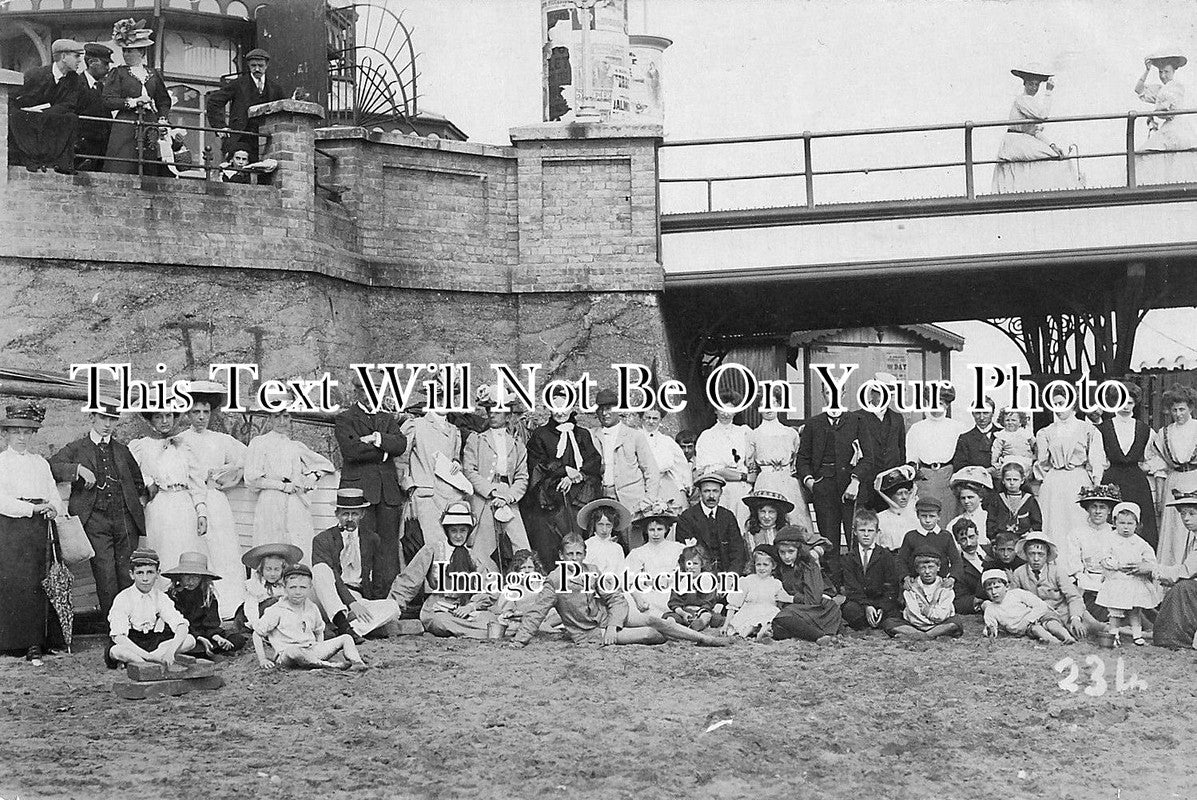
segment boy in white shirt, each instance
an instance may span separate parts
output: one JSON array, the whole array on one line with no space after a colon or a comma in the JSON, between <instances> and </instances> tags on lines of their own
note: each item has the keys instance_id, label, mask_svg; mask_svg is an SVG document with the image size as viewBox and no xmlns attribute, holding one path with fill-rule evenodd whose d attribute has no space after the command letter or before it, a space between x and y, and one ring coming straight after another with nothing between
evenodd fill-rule
<instances>
[{"instance_id":1,"label":"boy in white shirt","mask_svg":"<svg viewBox=\"0 0 1197 800\"><path fill-rule=\"evenodd\" d=\"M114 599L108 618L112 643L105 652L105 662L112 670L123 664L139 664L159 663L168 667L173 665L177 652L192 650L196 645L194 637L190 635L188 623L167 595L158 586L160 563L158 553L149 549L137 549L131 557L133 585L119 592Z\"/></svg>"}]
</instances>

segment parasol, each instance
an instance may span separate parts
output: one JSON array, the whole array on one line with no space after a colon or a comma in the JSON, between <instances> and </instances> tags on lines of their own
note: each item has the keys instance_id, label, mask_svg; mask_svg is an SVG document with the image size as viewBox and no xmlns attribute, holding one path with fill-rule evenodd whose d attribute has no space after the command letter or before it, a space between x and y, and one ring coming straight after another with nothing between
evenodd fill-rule
<instances>
[{"instance_id":1,"label":"parasol","mask_svg":"<svg viewBox=\"0 0 1197 800\"><path fill-rule=\"evenodd\" d=\"M42 580L41 584L59 620L67 652L70 653L73 636L73 628L74 614L71 596L73 581L73 574L58 555L58 549L55 544L53 522L47 522L48 534L47 545L50 555L46 577Z\"/></svg>"}]
</instances>

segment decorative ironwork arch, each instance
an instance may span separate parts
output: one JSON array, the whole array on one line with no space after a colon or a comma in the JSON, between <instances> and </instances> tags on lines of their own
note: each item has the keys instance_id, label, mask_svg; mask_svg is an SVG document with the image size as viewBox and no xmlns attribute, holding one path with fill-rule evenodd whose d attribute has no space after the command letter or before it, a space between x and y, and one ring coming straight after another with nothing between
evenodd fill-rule
<instances>
[{"instance_id":1,"label":"decorative ironwork arch","mask_svg":"<svg viewBox=\"0 0 1197 800\"><path fill-rule=\"evenodd\" d=\"M348 116L348 122L354 126L367 127L400 121L413 131L410 120L418 114L417 71L417 57L412 38L412 30L403 23L402 14L397 15L388 8L367 2L359 2L330 9L330 14L352 19L352 41L339 48L334 45L330 50L330 80L335 101L329 101L338 111ZM345 85L348 94L336 90L338 83Z\"/></svg>"}]
</instances>

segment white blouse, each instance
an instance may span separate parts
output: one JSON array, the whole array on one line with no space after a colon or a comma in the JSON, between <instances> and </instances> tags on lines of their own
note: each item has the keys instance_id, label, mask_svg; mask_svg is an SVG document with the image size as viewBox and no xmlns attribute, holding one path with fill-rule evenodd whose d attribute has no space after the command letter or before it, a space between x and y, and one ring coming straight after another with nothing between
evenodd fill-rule
<instances>
[{"instance_id":1,"label":"white blouse","mask_svg":"<svg viewBox=\"0 0 1197 800\"><path fill-rule=\"evenodd\" d=\"M30 518L33 514L34 505L17 498L39 499L53 504L59 514L66 514L66 509L61 499L48 463L42 456L28 452L21 454L9 448L0 453L0 515L13 518Z\"/></svg>"},{"instance_id":2,"label":"white blouse","mask_svg":"<svg viewBox=\"0 0 1197 800\"><path fill-rule=\"evenodd\" d=\"M906 440L907 460L919 464L945 464L952 461L960 431L958 423L947 417L929 417L912 424L908 431Z\"/></svg>"}]
</instances>

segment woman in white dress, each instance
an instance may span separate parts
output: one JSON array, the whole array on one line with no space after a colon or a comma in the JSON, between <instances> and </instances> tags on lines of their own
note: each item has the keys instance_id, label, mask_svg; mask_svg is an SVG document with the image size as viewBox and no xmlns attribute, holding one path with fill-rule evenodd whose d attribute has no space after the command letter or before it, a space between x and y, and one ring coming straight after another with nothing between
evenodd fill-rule
<instances>
[{"instance_id":1,"label":"woman in white dress","mask_svg":"<svg viewBox=\"0 0 1197 800\"><path fill-rule=\"evenodd\" d=\"M1104 450L1100 434L1092 424L1077 417L1075 404L1053 413L1054 421L1037 433L1037 463L1044 476L1038 500L1042 511L1043 531L1061 543L1069 532L1086 524L1087 514L1076 502L1081 488L1100 484L1105 465Z\"/></svg>"},{"instance_id":2,"label":"woman in white dress","mask_svg":"<svg viewBox=\"0 0 1197 800\"><path fill-rule=\"evenodd\" d=\"M958 513L957 499L949 484L952 473L952 461L960 431L959 424L945 415L955 397L955 390L948 387L940 390L938 404L926 412L925 418L911 425L907 432L906 441L907 461L917 466L918 496L923 497L933 497L941 502L940 525L948 528L947 521Z\"/></svg>"},{"instance_id":3,"label":"woman in white dress","mask_svg":"<svg viewBox=\"0 0 1197 800\"><path fill-rule=\"evenodd\" d=\"M182 436L182 415L169 412L154 412L141 415L147 420L151 435L130 441L129 448L140 467L150 499L145 509L145 528L148 547L158 553L162 563L176 564L184 552L207 552L204 538L207 532L207 505L204 475L197 456L187 439Z\"/></svg>"},{"instance_id":4,"label":"woman in white dress","mask_svg":"<svg viewBox=\"0 0 1197 800\"><path fill-rule=\"evenodd\" d=\"M1197 490L1197 422L1192 415L1197 405L1197 392L1186 386L1176 385L1164 393L1162 400L1172 417L1172 422L1159 430L1148 445L1147 463L1158 483L1162 481L1162 491L1158 496L1164 500L1174 498L1174 490L1184 494ZM1182 522L1177 508L1166 506L1161 500L1156 506L1163 509L1157 554L1160 566L1171 567L1181 562L1189 534Z\"/></svg>"},{"instance_id":5,"label":"woman in white dress","mask_svg":"<svg viewBox=\"0 0 1197 800\"><path fill-rule=\"evenodd\" d=\"M695 450L695 474L716 473L726 482L718 504L736 514L738 526L743 531L748 519L748 508L741 501L753 488L748 480L753 458L749 427L733 424L734 414L716 409L716 424L699 435Z\"/></svg>"},{"instance_id":6,"label":"woman in white dress","mask_svg":"<svg viewBox=\"0 0 1197 800\"><path fill-rule=\"evenodd\" d=\"M1197 148L1197 127L1192 116L1161 117L1151 116L1147 120L1148 133L1146 139L1136 150L1148 154L1137 157L1136 170L1137 182L1148 184L1197 181L1197 154L1179 154L1166 151L1181 151ZM1186 109L1184 85L1175 79L1176 71L1187 64L1187 58L1173 51L1163 51L1144 58L1145 71L1136 84L1134 91L1141 101L1151 105L1153 112L1166 112ZM1148 84L1147 80L1153 67L1158 70L1160 84Z\"/></svg>"},{"instance_id":7,"label":"woman in white dress","mask_svg":"<svg viewBox=\"0 0 1197 800\"><path fill-rule=\"evenodd\" d=\"M1044 122L1048 119L1054 87L1051 71L1042 66L1032 64L1022 68L1011 69L1011 73L1023 81L1023 92L1015 98L1009 117L1013 121L1007 130L999 149L993 176L992 189L993 193L1003 193L1078 188L1080 183L1076 165L1064 161L1065 151L1044 133Z\"/></svg>"},{"instance_id":8,"label":"woman in white dress","mask_svg":"<svg viewBox=\"0 0 1197 800\"><path fill-rule=\"evenodd\" d=\"M774 492L785 497L793 507L788 513L789 523L814 530L807 503L800 481L796 478L795 465L799 443L799 435L797 430L778 421L776 411L761 411L762 423L750 432L749 439L755 464L758 471L752 490Z\"/></svg>"},{"instance_id":9,"label":"woman in white dress","mask_svg":"<svg viewBox=\"0 0 1197 800\"><path fill-rule=\"evenodd\" d=\"M660 474L659 487L659 502L678 515L690 505L687 501L692 482L692 477L690 465L681 448L674 439L660 430L663 413L659 408L650 408L640 414L642 428L647 438Z\"/></svg>"},{"instance_id":10,"label":"woman in white dress","mask_svg":"<svg viewBox=\"0 0 1197 800\"><path fill-rule=\"evenodd\" d=\"M625 569L629 579L640 572L653 577L674 574L680 569L679 558L686 545L667 538L676 518L668 513L651 513L645 518L647 543L632 550L625 559ZM628 591L629 609L658 618L667 613L671 591L663 590Z\"/></svg>"},{"instance_id":11,"label":"woman in white dress","mask_svg":"<svg viewBox=\"0 0 1197 800\"><path fill-rule=\"evenodd\" d=\"M251 440L245 457L244 480L248 487L259 490L254 519L254 546L273 543L291 544L300 548L305 562L310 563L312 541L315 535L308 494L315 486L320 476L336 471L332 462L301 443L290 438L292 423L290 413L283 411L269 414L270 431Z\"/></svg>"},{"instance_id":12,"label":"woman in white dress","mask_svg":"<svg viewBox=\"0 0 1197 800\"><path fill-rule=\"evenodd\" d=\"M224 387L214 383L196 381L189 386L193 402L190 414L190 428L181 434L196 455L204 478L208 523L204 540L211 568L223 579L213 584L222 619L232 619L244 599L245 570L241 560L241 550L236 534L232 510L225 493L241 483L247 447L232 436L209 429L212 411L221 408L225 397Z\"/></svg>"}]
</instances>

